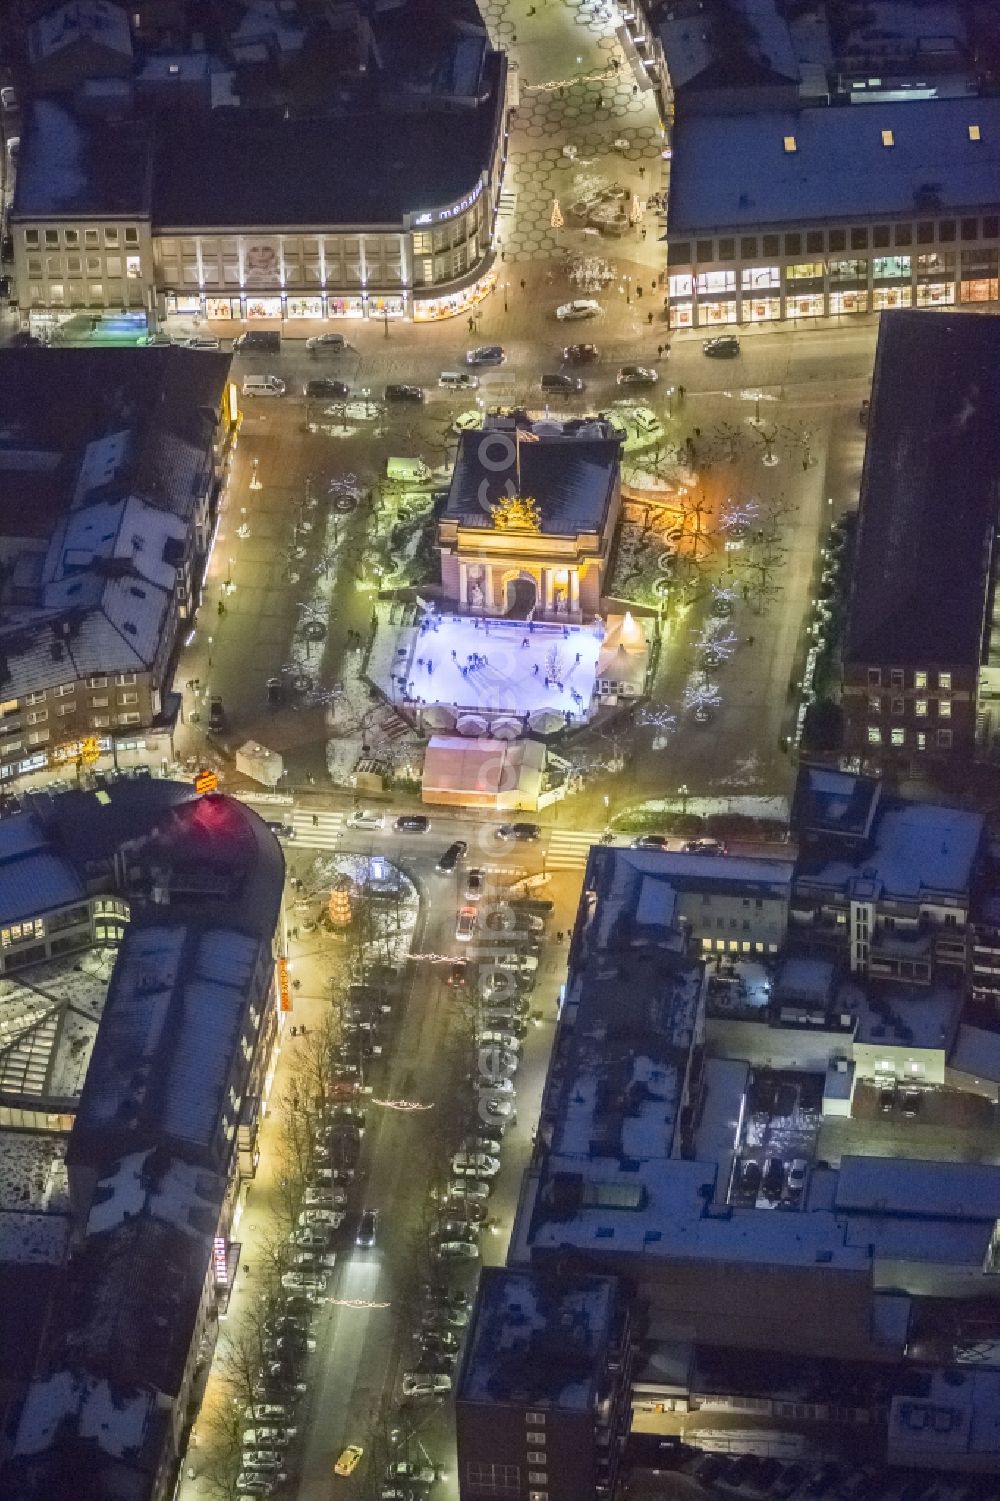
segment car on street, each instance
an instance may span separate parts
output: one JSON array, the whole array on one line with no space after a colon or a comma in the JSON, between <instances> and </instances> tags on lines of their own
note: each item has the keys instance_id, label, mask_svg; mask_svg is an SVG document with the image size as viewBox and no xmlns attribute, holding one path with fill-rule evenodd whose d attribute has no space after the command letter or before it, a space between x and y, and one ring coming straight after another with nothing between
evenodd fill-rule
<instances>
[{"instance_id":1,"label":"car on street","mask_svg":"<svg viewBox=\"0 0 1000 1501\"><path fill-rule=\"evenodd\" d=\"M477 902L481 899L485 883L485 873L480 867L474 867L467 870L464 892L465 900L471 902Z\"/></svg>"},{"instance_id":2,"label":"car on street","mask_svg":"<svg viewBox=\"0 0 1000 1501\"><path fill-rule=\"evenodd\" d=\"M540 827L536 824L528 822L515 822L499 825L495 832L495 837L501 841L530 842L538 840L541 833Z\"/></svg>"},{"instance_id":3,"label":"car on street","mask_svg":"<svg viewBox=\"0 0 1000 1501\"><path fill-rule=\"evenodd\" d=\"M354 1472L364 1453L363 1447L358 1445L349 1445L341 1453L334 1465L334 1470L337 1475L348 1476Z\"/></svg>"},{"instance_id":4,"label":"car on street","mask_svg":"<svg viewBox=\"0 0 1000 1501\"><path fill-rule=\"evenodd\" d=\"M470 390L478 388L479 384L478 377L468 371L447 371L441 373L438 383L441 387L457 390Z\"/></svg>"},{"instance_id":5,"label":"car on street","mask_svg":"<svg viewBox=\"0 0 1000 1501\"><path fill-rule=\"evenodd\" d=\"M473 1152L458 1152L452 1157L451 1170L455 1178L493 1178L499 1173L500 1163L498 1158L485 1153Z\"/></svg>"},{"instance_id":6,"label":"car on street","mask_svg":"<svg viewBox=\"0 0 1000 1501\"><path fill-rule=\"evenodd\" d=\"M617 375L617 385L622 386L643 387L655 385L658 380L658 372L652 368L628 363L620 368Z\"/></svg>"},{"instance_id":7,"label":"car on street","mask_svg":"<svg viewBox=\"0 0 1000 1501\"><path fill-rule=\"evenodd\" d=\"M357 1247L370 1248L376 1244L379 1216L379 1211L372 1209L365 1209L362 1213L356 1238Z\"/></svg>"},{"instance_id":8,"label":"car on street","mask_svg":"<svg viewBox=\"0 0 1000 1501\"><path fill-rule=\"evenodd\" d=\"M284 691L280 678L272 677L267 680L266 689L266 699L269 707L278 707L282 704L284 697Z\"/></svg>"},{"instance_id":9,"label":"car on street","mask_svg":"<svg viewBox=\"0 0 1000 1501\"><path fill-rule=\"evenodd\" d=\"M423 388L416 385L404 383L392 383L385 386L385 402L398 403L424 403L425 395Z\"/></svg>"},{"instance_id":10,"label":"car on street","mask_svg":"<svg viewBox=\"0 0 1000 1501\"><path fill-rule=\"evenodd\" d=\"M702 346L703 352L707 357L722 358L731 358L740 355L740 341L735 335L720 335L704 341Z\"/></svg>"},{"instance_id":11,"label":"car on street","mask_svg":"<svg viewBox=\"0 0 1000 1501\"><path fill-rule=\"evenodd\" d=\"M346 341L343 335L336 333L324 333L306 338L305 345L307 352L315 354L330 354L343 352L346 347Z\"/></svg>"},{"instance_id":12,"label":"car on street","mask_svg":"<svg viewBox=\"0 0 1000 1501\"><path fill-rule=\"evenodd\" d=\"M570 364L580 364L591 363L597 360L599 356L598 347L591 343L579 343L566 346L563 350L563 361Z\"/></svg>"},{"instance_id":13,"label":"car on street","mask_svg":"<svg viewBox=\"0 0 1000 1501\"><path fill-rule=\"evenodd\" d=\"M456 840L445 850L439 859L436 866L437 871L443 873L453 872L467 851L467 843L463 840Z\"/></svg>"},{"instance_id":14,"label":"car on street","mask_svg":"<svg viewBox=\"0 0 1000 1501\"><path fill-rule=\"evenodd\" d=\"M470 366L497 366L503 364L506 359L506 354L501 345L487 345L478 347L468 352L466 356L466 363Z\"/></svg>"},{"instance_id":15,"label":"car on street","mask_svg":"<svg viewBox=\"0 0 1000 1501\"><path fill-rule=\"evenodd\" d=\"M603 310L600 304L592 299L577 299L557 307L555 316L560 321L573 321L584 320L599 316Z\"/></svg>"},{"instance_id":16,"label":"car on street","mask_svg":"<svg viewBox=\"0 0 1000 1501\"><path fill-rule=\"evenodd\" d=\"M402 1381L402 1395L406 1398L428 1397L447 1394L452 1388L452 1377L446 1373L427 1373L410 1371L403 1374Z\"/></svg>"},{"instance_id":17,"label":"car on street","mask_svg":"<svg viewBox=\"0 0 1000 1501\"><path fill-rule=\"evenodd\" d=\"M727 847L720 841L708 838L687 841L680 846L683 853L710 856L721 856L727 854Z\"/></svg>"},{"instance_id":18,"label":"car on street","mask_svg":"<svg viewBox=\"0 0 1000 1501\"><path fill-rule=\"evenodd\" d=\"M584 391L585 383L582 378L558 372L542 374L541 381L542 390L554 390L569 394L578 394Z\"/></svg>"},{"instance_id":19,"label":"car on street","mask_svg":"<svg viewBox=\"0 0 1000 1501\"><path fill-rule=\"evenodd\" d=\"M385 820L385 815L379 811L361 808L354 811L348 816L347 824L350 829L361 829L371 831L379 831L383 829Z\"/></svg>"},{"instance_id":20,"label":"car on street","mask_svg":"<svg viewBox=\"0 0 1000 1501\"><path fill-rule=\"evenodd\" d=\"M403 1461L399 1461L388 1466L385 1473L385 1478L388 1484L401 1484L411 1486L428 1486L438 1482L438 1471L430 1466L422 1466Z\"/></svg>"},{"instance_id":21,"label":"car on street","mask_svg":"<svg viewBox=\"0 0 1000 1501\"><path fill-rule=\"evenodd\" d=\"M214 696L210 699L209 708L209 729L213 732L220 732L226 727L226 717L222 697Z\"/></svg>"},{"instance_id":22,"label":"car on street","mask_svg":"<svg viewBox=\"0 0 1000 1501\"><path fill-rule=\"evenodd\" d=\"M350 396L350 387L348 383L338 380L322 378L308 381L304 388L304 393L307 398L316 398L345 399Z\"/></svg>"},{"instance_id":23,"label":"car on street","mask_svg":"<svg viewBox=\"0 0 1000 1501\"><path fill-rule=\"evenodd\" d=\"M430 819L425 815L404 815L397 816L394 825L395 832L426 833L430 827Z\"/></svg>"},{"instance_id":24,"label":"car on street","mask_svg":"<svg viewBox=\"0 0 1000 1501\"><path fill-rule=\"evenodd\" d=\"M433 1254L436 1260L447 1261L474 1260L479 1258L479 1248L477 1244L464 1240L450 1240L436 1243L433 1248Z\"/></svg>"},{"instance_id":25,"label":"car on street","mask_svg":"<svg viewBox=\"0 0 1000 1501\"><path fill-rule=\"evenodd\" d=\"M669 837L661 834L644 834L632 841L632 847L641 850L669 850Z\"/></svg>"},{"instance_id":26,"label":"car on street","mask_svg":"<svg viewBox=\"0 0 1000 1501\"><path fill-rule=\"evenodd\" d=\"M808 1172L808 1162L804 1159L794 1159L788 1168L786 1186L790 1195L799 1196L804 1188Z\"/></svg>"},{"instance_id":27,"label":"car on street","mask_svg":"<svg viewBox=\"0 0 1000 1501\"><path fill-rule=\"evenodd\" d=\"M457 960L450 967L446 983L451 987L461 989L466 986L468 975L467 960Z\"/></svg>"},{"instance_id":28,"label":"car on street","mask_svg":"<svg viewBox=\"0 0 1000 1501\"><path fill-rule=\"evenodd\" d=\"M469 410L458 415L452 422L452 430L457 433L482 429L484 425L484 412L477 410Z\"/></svg>"},{"instance_id":29,"label":"car on street","mask_svg":"<svg viewBox=\"0 0 1000 1501\"><path fill-rule=\"evenodd\" d=\"M470 942L476 929L477 911L472 905L461 908L457 918L455 934L456 940L462 942Z\"/></svg>"}]
</instances>

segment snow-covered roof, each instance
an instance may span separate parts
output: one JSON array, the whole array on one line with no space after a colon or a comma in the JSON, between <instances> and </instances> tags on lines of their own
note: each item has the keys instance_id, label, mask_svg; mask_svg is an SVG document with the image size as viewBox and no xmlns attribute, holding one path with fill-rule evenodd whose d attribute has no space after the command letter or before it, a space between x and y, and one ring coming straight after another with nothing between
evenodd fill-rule
<instances>
[{"instance_id":1,"label":"snow-covered roof","mask_svg":"<svg viewBox=\"0 0 1000 1501\"><path fill-rule=\"evenodd\" d=\"M924 202L930 214L974 212L997 201L997 180L1000 173L1000 97L975 97L937 100L869 103L864 109L822 107L798 110L767 110L739 115L739 129L734 131L732 114L682 113L674 124L668 219L671 239L718 230L865 221L877 218L916 215ZM892 146L883 145L883 132L891 132ZM795 140L795 150L785 149L787 140Z\"/></svg>"},{"instance_id":2,"label":"snow-covered roof","mask_svg":"<svg viewBox=\"0 0 1000 1501\"><path fill-rule=\"evenodd\" d=\"M540 1405L553 1410L585 1411L593 1402L606 1360L617 1309L616 1284L611 1277L566 1273L554 1277L540 1272L491 1267L481 1273L476 1307L457 1396L459 1401Z\"/></svg>"},{"instance_id":3,"label":"snow-covered roof","mask_svg":"<svg viewBox=\"0 0 1000 1501\"><path fill-rule=\"evenodd\" d=\"M69 1208L68 1183L65 1162L66 1138L55 1134L41 1134L5 1130L0 1132L0 1211L66 1212Z\"/></svg>"},{"instance_id":4,"label":"snow-covered roof","mask_svg":"<svg viewBox=\"0 0 1000 1501\"><path fill-rule=\"evenodd\" d=\"M124 9L108 0L68 0L62 5L49 11L30 26L28 36L29 56L32 63L37 63L79 42L85 41L128 59L133 54L128 17Z\"/></svg>"},{"instance_id":5,"label":"snow-covered roof","mask_svg":"<svg viewBox=\"0 0 1000 1501\"><path fill-rule=\"evenodd\" d=\"M96 1187L86 1227L88 1236L110 1232L145 1213L188 1234L206 1237L214 1234L226 1182L218 1175L171 1157L164 1167L154 1149L129 1154L118 1161L110 1174L103 1178Z\"/></svg>"},{"instance_id":6,"label":"snow-covered roof","mask_svg":"<svg viewBox=\"0 0 1000 1501\"><path fill-rule=\"evenodd\" d=\"M15 1456L38 1454L52 1447L64 1425L72 1425L81 1436L93 1439L102 1452L119 1458L140 1448L155 1407L153 1392L114 1390L106 1380L60 1370L30 1385L22 1411L14 1447Z\"/></svg>"},{"instance_id":7,"label":"snow-covered roof","mask_svg":"<svg viewBox=\"0 0 1000 1501\"><path fill-rule=\"evenodd\" d=\"M25 1211L0 1211L0 1263L32 1264L37 1263L59 1266L65 1261L71 1225L70 1213L40 1213Z\"/></svg>"},{"instance_id":8,"label":"snow-covered roof","mask_svg":"<svg viewBox=\"0 0 1000 1501\"><path fill-rule=\"evenodd\" d=\"M835 1199L838 1210L859 1213L886 1214L990 1223L1000 1220L1000 1164L934 1161L911 1158L882 1158L870 1156L846 1156L841 1159Z\"/></svg>"},{"instance_id":9,"label":"snow-covered roof","mask_svg":"<svg viewBox=\"0 0 1000 1501\"><path fill-rule=\"evenodd\" d=\"M864 887L875 900L915 902L940 898L957 902L966 901L986 824L982 814L933 804L903 803L888 804L883 801L864 853L849 859L802 855L795 876L796 892L831 888L845 898Z\"/></svg>"}]
</instances>

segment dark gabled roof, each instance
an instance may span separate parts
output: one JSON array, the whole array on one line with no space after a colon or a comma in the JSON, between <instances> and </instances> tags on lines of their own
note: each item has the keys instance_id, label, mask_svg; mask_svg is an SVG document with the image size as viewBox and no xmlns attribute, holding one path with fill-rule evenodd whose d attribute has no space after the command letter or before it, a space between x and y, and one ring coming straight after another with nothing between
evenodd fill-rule
<instances>
[{"instance_id":1,"label":"dark gabled roof","mask_svg":"<svg viewBox=\"0 0 1000 1501\"><path fill-rule=\"evenodd\" d=\"M844 663L878 663L920 667L942 663L975 667L980 659L991 543L1000 501L1000 317L908 310L883 313L877 351L861 491L857 541L844 647Z\"/></svg>"},{"instance_id":2,"label":"dark gabled roof","mask_svg":"<svg viewBox=\"0 0 1000 1501\"><path fill-rule=\"evenodd\" d=\"M600 529L606 517L619 468L619 442L618 438L538 437L504 432L494 440L486 432L463 432L448 497L441 519L469 527L492 528L491 506L510 494L533 498L538 503L542 534L571 535Z\"/></svg>"}]
</instances>

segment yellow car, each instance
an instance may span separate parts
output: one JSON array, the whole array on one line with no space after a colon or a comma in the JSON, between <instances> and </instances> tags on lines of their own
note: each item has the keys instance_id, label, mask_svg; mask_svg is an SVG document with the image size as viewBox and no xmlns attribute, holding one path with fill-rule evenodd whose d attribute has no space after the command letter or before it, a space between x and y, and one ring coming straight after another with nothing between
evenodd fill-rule
<instances>
[{"instance_id":1,"label":"yellow car","mask_svg":"<svg viewBox=\"0 0 1000 1501\"><path fill-rule=\"evenodd\" d=\"M334 1469L336 1474L342 1476L350 1476L356 1468L364 1452L362 1446L350 1445L343 1450L335 1464Z\"/></svg>"}]
</instances>

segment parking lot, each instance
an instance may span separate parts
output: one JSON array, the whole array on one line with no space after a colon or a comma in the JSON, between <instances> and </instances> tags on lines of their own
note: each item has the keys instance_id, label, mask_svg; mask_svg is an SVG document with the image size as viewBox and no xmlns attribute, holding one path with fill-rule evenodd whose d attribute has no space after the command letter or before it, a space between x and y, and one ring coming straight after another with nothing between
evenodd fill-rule
<instances>
[{"instance_id":1,"label":"parking lot","mask_svg":"<svg viewBox=\"0 0 1000 1501\"><path fill-rule=\"evenodd\" d=\"M762 1070L753 1075L748 1093L743 1134L731 1197L732 1203L762 1208L793 1207L801 1200L802 1190L789 1185L789 1170L793 1163L813 1161L820 1123L823 1083L821 1075Z\"/></svg>"}]
</instances>

